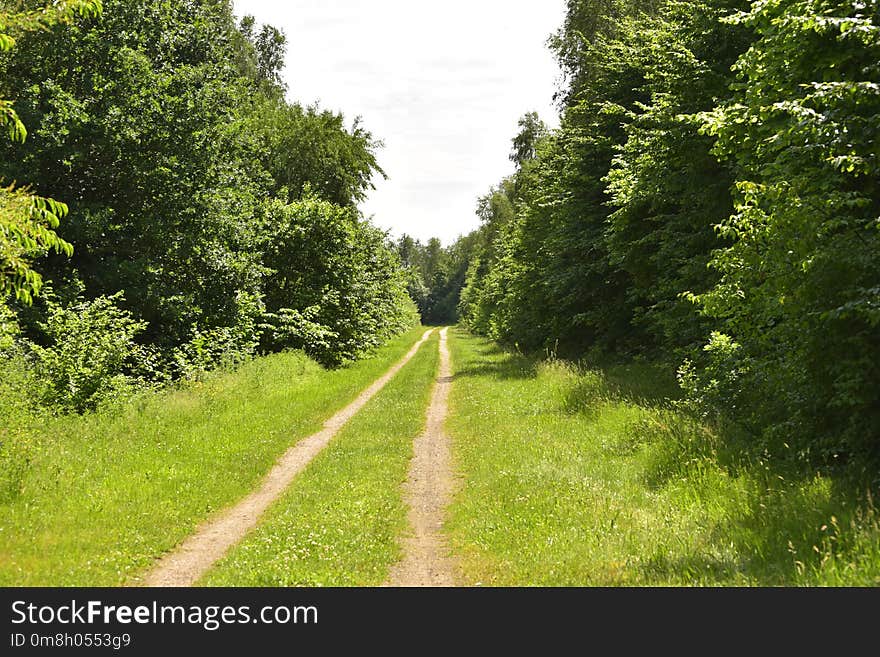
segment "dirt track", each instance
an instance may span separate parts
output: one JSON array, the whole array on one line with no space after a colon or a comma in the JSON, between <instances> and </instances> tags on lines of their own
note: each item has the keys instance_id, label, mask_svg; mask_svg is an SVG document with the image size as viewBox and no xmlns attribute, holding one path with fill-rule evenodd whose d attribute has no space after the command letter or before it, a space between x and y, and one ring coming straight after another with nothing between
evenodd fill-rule
<instances>
[{"instance_id":1,"label":"dirt track","mask_svg":"<svg viewBox=\"0 0 880 657\"><path fill-rule=\"evenodd\" d=\"M448 409L448 397L451 380L450 356L447 345L447 328L440 331L440 367L427 415L426 430L414 441L414 452L407 480L404 486L405 500L409 507L409 519L413 534L404 540L404 557L391 571L387 586L453 586L455 568L442 533L445 511L454 491L454 480L451 465L450 441L443 428Z\"/></svg>"},{"instance_id":2,"label":"dirt track","mask_svg":"<svg viewBox=\"0 0 880 657\"><path fill-rule=\"evenodd\" d=\"M430 328L405 356L347 406L326 421L320 431L300 441L286 451L273 467L257 490L204 524L177 548L160 559L152 570L138 583L147 586L191 586L234 545L240 541L257 523L262 514L284 491L292 481L329 442L336 434L374 395L378 393L417 352L434 330Z\"/></svg>"}]
</instances>

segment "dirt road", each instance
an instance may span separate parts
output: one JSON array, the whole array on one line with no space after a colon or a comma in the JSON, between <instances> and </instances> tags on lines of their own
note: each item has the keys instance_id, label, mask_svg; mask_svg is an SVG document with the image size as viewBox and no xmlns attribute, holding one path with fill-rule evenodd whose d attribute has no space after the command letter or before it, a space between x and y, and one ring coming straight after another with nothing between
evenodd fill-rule
<instances>
[{"instance_id":1,"label":"dirt road","mask_svg":"<svg viewBox=\"0 0 880 657\"><path fill-rule=\"evenodd\" d=\"M440 358L439 375L432 394L425 432L414 441L414 453L404 490L412 532L404 541L404 557L391 571L387 586L454 586L454 568L442 531L446 508L452 497L455 483L451 466L451 450L449 438L444 431L444 423L448 409L448 396L452 377L449 351L447 345L447 328L440 331Z\"/></svg>"},{"instance_id":2,"label":"dirt road","mask_svg":"<svg viewBox=\"0 0 880 657\"><path fill-rule=\"evenodd\" d=\"M404 357L346 407L327 420L320 431L300 441L285 452L265 478L259 488L235 505L205 523L176 549L164 556L139 584L147 586L191 586L234 545L240 541L256 524L269 505L281 495L294 479L352 417L396 375L401 368L411 359L434 330L430 328Z\"/></svg>"}]
</instances>

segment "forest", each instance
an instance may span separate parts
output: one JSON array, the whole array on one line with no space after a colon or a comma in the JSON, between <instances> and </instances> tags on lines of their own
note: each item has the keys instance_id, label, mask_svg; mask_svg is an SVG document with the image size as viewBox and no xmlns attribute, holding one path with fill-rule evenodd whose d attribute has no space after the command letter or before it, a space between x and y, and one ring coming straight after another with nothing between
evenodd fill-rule
<instances>
[{"instance_id":1,"label":"forest","mask_svg":"<svg viewBox=\"0 0 880 657\"><path fill-rule=\"evenodd\" d=\"M561 127L549 131L536 113L524 114L510 154L517 170L488 191L477 206L482 226L450 250L466 252L467 270L457 311L469 330L519 348L572 359L664 362L677 371L685 406L700 417L729 428L749 450L824 468L850 464L876 484L880 451L880 225L880 8L878 2L701 0L634 3L616 0L569 0L565 24L549 41L565 75L558 96Z\"/></svg>"},{"instance_id":2,"label":"forest","mask_svg":"<svg viewBox=\"0 0 880 657\"><path fill-rule=\"evenodd\" d=\"M237 19L230 0L0 0L0 496L11 530L0 534L0 582L117 584L139 579L208 516L244 497L283 453L368 391L364 404L412 357L413 363L314 461L260 527L215 571L209 561L198 576L223 585L380 585L397 559L407 510L399 489L439 385L452 391L436 404L463 488L433 519L464 563L459 581L502 584L879 584L880 426L880 0L567 0L564 22L546 42L559 64L557 128L527 110L512 131L509 174L474 201L479 228L450 244L382 231L359 208L382 176L381 139L360 120L298 101L282 78L288 35L249 16ZM63 487L91 490L82 501Z\"/></svg>"}]
</instances>

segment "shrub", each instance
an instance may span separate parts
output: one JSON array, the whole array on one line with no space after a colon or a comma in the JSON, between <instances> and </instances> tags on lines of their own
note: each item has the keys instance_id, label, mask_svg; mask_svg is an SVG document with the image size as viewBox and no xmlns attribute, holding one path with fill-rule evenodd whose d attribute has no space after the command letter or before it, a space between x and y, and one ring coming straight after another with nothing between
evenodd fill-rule
<instances>
[{"instance_id":1,"label":"shrub","mask_svg":"<svg viewBox=\"0 0 880 657\"><path fill-rule=\"evenodd\" d=\"M267 351L289 348L302 349L324 365L336 366L359 357L418 322L418 315L414 304L407 294L407 277L396 255L386 246L384 233L359 217L355 209L341 207L311 196L288 205L276 200L270 201L266 207L267 241L263 264L272 272L267 276L263 330L261 347Z\"/></svg>"},{"instance_id":2,"label":"shrub","mask_svg":"<svg viewBox=\"0 0 880 657\"><path fill-rule=\"evenodd\" d=\"M155 364L155 357L144 347L135 342L135 337L147 327L146 322L136 320L130 313L118 307L117 302L123 300L123 292L108 296L102 296L90 301L80 300L67 308L50 300L48 318L41 327L49 341L47 346L30 343L29 348L37 375L46 385L43 394L43 403L65 411L81 412L93 408L101 402L110 399L148 377L151 364Z\"/></svg>"}]
</instances>

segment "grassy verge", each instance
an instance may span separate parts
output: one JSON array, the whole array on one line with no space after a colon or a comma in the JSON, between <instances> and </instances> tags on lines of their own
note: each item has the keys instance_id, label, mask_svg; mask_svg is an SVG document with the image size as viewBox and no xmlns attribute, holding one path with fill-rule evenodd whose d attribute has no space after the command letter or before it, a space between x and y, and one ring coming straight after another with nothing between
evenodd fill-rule
<instances>
[{"instance_id":1,"label":"grassy verge","mask_svg":"<svg viewBox=\"0 0 880 657\"><path fill-rule=\"evenodd\" d=\"M219 372L183 389L146 394L118 406L88 415L51 418L29 429L28 465L14 494L0 500L0 585L115 585L128 581L151 565L155 558L175 546L211 513L229 505L253 489L277 457L293 442L316 431L324 420L353 399L358 393L402 357L424 330L416 329L386 345L370 358L336 371L326 371L297 351L257 359L232 372Z\"/></svg>"},{"instance_id":2,"label":"grassy verge","mask_svg":"<svg viewBox=\"0 0 880 657\"><path fill-rule=\"evenodd\" d=\"M387 577L390 566L400 558L398 538L406 528L406 511L401 491L413 449L413 440L424 427L426 410L437 367L437 336L436 332L414 358L334 439L294 482L289 490L268 512L262 523L204 578L202 583L211 586L368 586L381 584Z\"/></svg>"},{"instance_id":3,"label":"grassy verge","mask_svg":"<svg viewBox=\"0 0 880 657\"><path fill-rule=\"evenodd\" d=\"M823 477L731 447L730 442L673 409L666 398L676 392L667 374L645 365L591 371L559 362L541 362L503 351L490 342L456 331L451 339L456 375L452 390L449 429L465 485L453 505L447 527L469 584L501 585L880 585L880 516L864 490L846 479Z\"/></svg>"}]
</instances>

